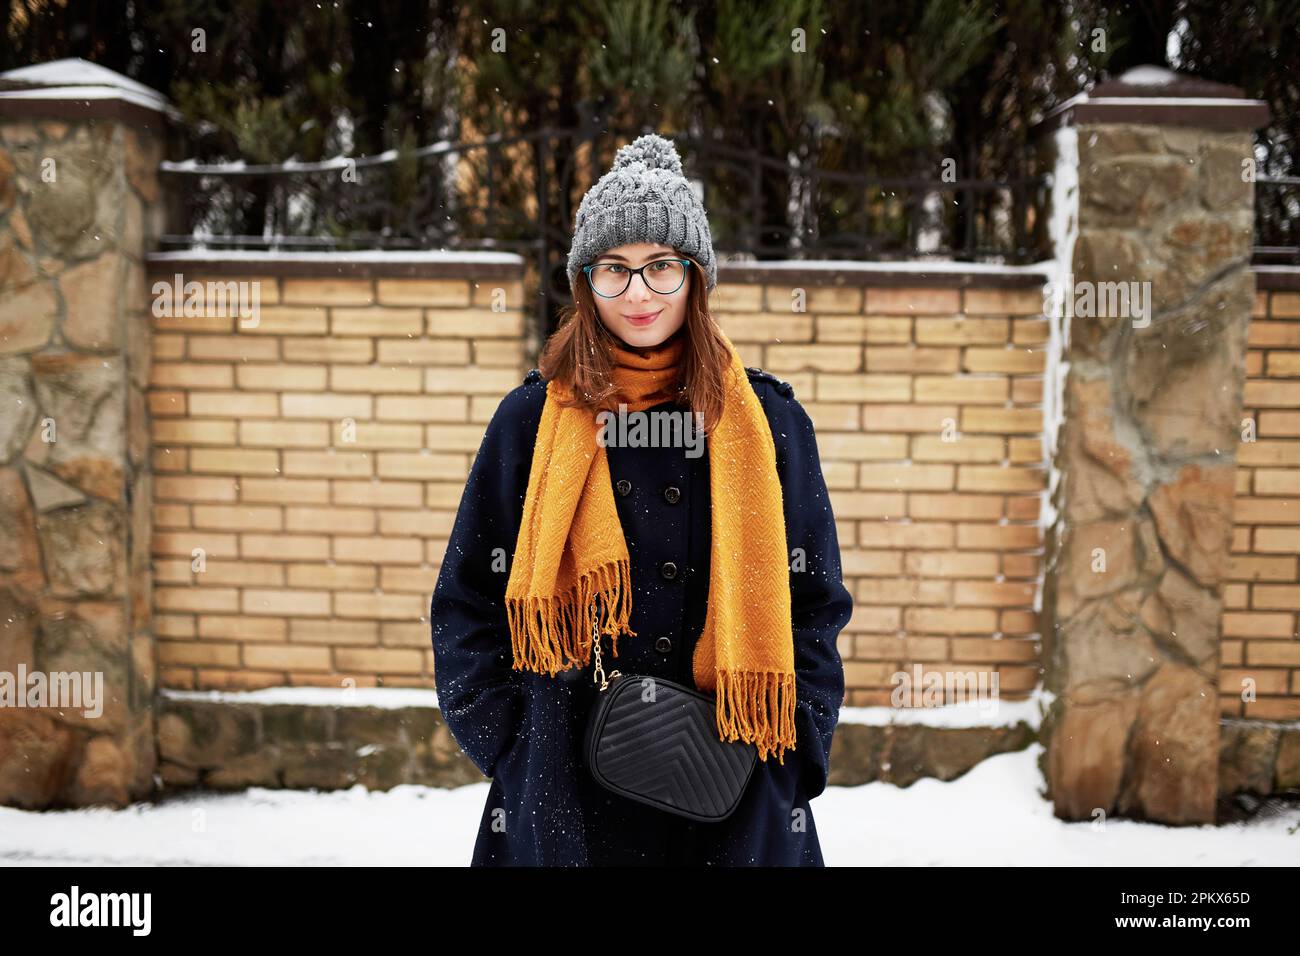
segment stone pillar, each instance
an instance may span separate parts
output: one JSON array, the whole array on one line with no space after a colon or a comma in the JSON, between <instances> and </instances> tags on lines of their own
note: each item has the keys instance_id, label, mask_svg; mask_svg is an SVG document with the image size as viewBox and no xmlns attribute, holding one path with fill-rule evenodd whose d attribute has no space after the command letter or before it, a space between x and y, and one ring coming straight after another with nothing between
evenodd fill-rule
<instances>
[{"instance_id":1,"label":"stone pillar","mask_svg":"<svg viewBox=\"0 0 1300 956\"><path fill-rule=\"evenodd\" d=\"M1059 396L1043 605L1045 683L1054 700L1044 725L1046 750L1043 768L1058 818L1084 820L1104 813L1176 824L1214 822L1217 791L1220 717L1217 696L1222 589L1231 543L1236 451L1241 434L1247 334L1255 287L1250 265L1253 231L1252 133L1268 116L1263 103L1242 99L1242 91L1142 66L1064 106L1049 122L1074 133L1077 150L1077 221L1069 228L1052 297L1056 378L1047 389Z\"/></svg>"},{"instance_id":2,"label":"stone pillar","mask_svg":"<svg viewBox=\"0 0 1300 956\"><path fill-rule=\"evenodd\" d=\"M150 622L150 455L146 400L151 352L143 255L157 226L164 101L123 77L82 61L62 61L0 74L0 704L0 804L29 808L103 804L119 806L151 792L156 761L154 718L155 664ZM71 684L55 695L58 678L80 682L81 704L72 703ZM34 674L51 680L48 697L37 696Z\"/></svg>"}]
</instances>

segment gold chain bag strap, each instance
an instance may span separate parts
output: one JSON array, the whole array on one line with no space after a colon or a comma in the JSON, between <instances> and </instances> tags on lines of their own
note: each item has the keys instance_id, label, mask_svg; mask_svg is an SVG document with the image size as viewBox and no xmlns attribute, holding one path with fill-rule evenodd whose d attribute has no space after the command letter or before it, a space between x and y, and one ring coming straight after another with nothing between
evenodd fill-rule
<instances>
[{"instance_id":1,"label":"gold chain bag strap","mask_svg":"<svg viewBox=\"0 0 1300 956\"><path fill-rule=\"evenodd\" d=\"M583 750L586 764L596 781L612 792L673 814L701 822L718 822L730 816L738 806L758 758L756 746L748 742L720 740L716 726L716 698L685 685L650 675L625 675L616 669L606 675L602 665L599 629L593 621L593 679L598 693L586 721Z\"/></svg>"}]
</instances>

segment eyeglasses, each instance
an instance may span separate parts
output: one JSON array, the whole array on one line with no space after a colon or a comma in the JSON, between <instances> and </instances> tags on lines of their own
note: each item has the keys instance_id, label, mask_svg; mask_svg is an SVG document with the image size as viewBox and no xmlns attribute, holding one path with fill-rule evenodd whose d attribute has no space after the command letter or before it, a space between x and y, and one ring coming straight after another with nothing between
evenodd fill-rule
<instances>
[{"instance_id":1,"label":"eyeglasses","mask_svg":"<svg viewBox=\"0 0 1300 956\"><path fill-rule=\"evenodd\" d=\"M598 263L582 267L594 292L602 297L613 298L622 295L629 286L633 275L640 274L647 287L657 294L672 294L679 290L683 284L691 260L666 258L653 261L633 270L619 263Z\"/></svg>"}]
</instances>

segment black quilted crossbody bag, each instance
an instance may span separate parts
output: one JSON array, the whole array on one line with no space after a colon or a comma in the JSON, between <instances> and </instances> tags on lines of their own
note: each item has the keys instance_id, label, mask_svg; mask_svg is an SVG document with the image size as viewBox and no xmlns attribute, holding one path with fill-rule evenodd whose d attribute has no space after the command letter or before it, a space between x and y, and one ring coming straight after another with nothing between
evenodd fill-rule
<instances>
[{"instance_id":1,"label":"black quilted crossbody bag","mask_svg":"<svg viewBox=\"0 0 1300 956\"><path fill-rule=\"evenodd\" d=\"M593 625L594 680L599 692L586 721L583 749L587 766L597 782L614 793L676 815L702 822L724 821L737 808L758 759L755 745L742 741L725 742L719 739L715 715L715 698L685 685L649 675L625 675L616 670L606 677L601 662L600 633Z\"/></svg>"}]
</instances>

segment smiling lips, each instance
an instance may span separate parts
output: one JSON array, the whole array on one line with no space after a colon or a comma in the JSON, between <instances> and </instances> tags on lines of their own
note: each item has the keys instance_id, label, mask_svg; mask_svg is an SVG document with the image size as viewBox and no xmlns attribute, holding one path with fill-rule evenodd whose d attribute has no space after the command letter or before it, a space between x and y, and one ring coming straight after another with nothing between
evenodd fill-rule
<instances>
[{"instance_id":1,"label":"smiling lips","mask_svg":"<svg viewBox=\"0 0 1300 956\"><path fill-rule=\"evenodd\" d=\"M626 320L633 325L638 326L645 326L650 324L658 317L659 312L653 312L636 315L631 315L625 316Z\"/></svg>"}]
</instances>

